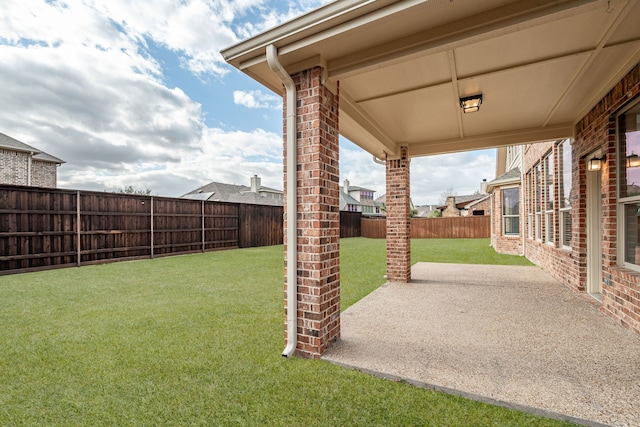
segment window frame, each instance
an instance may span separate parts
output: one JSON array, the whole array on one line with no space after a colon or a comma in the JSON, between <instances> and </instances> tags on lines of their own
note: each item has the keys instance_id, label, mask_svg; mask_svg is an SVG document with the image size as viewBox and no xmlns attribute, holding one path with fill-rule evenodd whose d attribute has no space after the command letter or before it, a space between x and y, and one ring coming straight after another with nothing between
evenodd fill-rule
<instances>
[{"instance_id":1,"label":"window frame","mask_svg":"<svg viewBox=\"0 0 640 427\"><path fill-rule=\"evenodd\" d=\"M634 108L638 109L637 115L640 115L640 98L636 98L633 102L630 103L616 115L616 145L618 153L617 172L617 198L616 207L617 211L616 215L617 221L618 246L617 248L618 256L616 257L619 265L640 272L640 263L634 263L627 260L626 247L627 249L626 209L634 204L640 205L640 193L632 196L622 196L623 179L626 179L627 174L626 157L626 150L622 146L622 133L620 123L620 118L625 115ZM640 125L637 130L633 132L640 132ZM640 209L639 205L635 211Z\"/></svg>"},{"instance_id":2,"label":"window frame","mask_svg":"<svg viewBox=\"0 0 640 427\"><path fill-rule=\"evenodd\" d=\"M527 225L527 238L532 241L534 236L533 215L533 193L534 195L533 186L533 173L531 168L525 175L525 205L527 220L526 227Z\"/></svg>"},{"instance_id":3,"label":"window frame","mask_svg":"<svg viewBox=\"0 0 640 427\"><path fill-rule=\"evenodd\" d=\"M561 249L572 250L572 212L571 199L573 180L573 162L572 158L573 150L572 146L574 142L570 139L566 139L557 143L558 151L558 196L559 218L559 245ZM565 219L568 215L569 219L569 241L566 240ZM565 153L567 146L569 148L568 163ZM569 192L568 197L564 197L568 183ZM560 166L560 162L562 162L562 172ZM561 195L561 189L564 190Z\"/></svg>"},{"instance_id":4,"label":"window frame","mask_svg":"<svg viewBox=\"0 0 640 427\"><path fill-rule=\"evenodd\" d=\"M543 167L543 180L542 187L544 190L544 194L542 203L544 206L544 223L545 227L544 242L550 245L555 245L555 223L554 212L555 202L554 198L555 194L554 188L555 182L555 173L554 150L552 149L544 155L542 159Z\"/></svg>"},{"instance_id":5,"label":"window frame","mask_svg":"<svg viewBox=\"0 0 640 427\"><path fill-rule=\"evenodd\" d=\"M521 192L520 186L515 185L501 188L502 224L502 235L510 237L516 237L520 236L521 232L520 221L520 214ZM517 190L517 214L505 214L505 194L507 190ZM518 228L518 233L507 233L506 220L512 218L517 218Z\"/></svg>"},{"instance_id":6,"label":"window frame","mask_svg":"<svg viewBox=\"0 0 640 427\"><path fill-rule=\"evenodd\" d=\"M537 241L542 241L542 206L543 202L542 197L542 162L538 161L533 168L533 187L534 189L533 194L534 198L533 202L534 206L533 208L534 216L534 239Z\"/></svg>"}]
</instances>

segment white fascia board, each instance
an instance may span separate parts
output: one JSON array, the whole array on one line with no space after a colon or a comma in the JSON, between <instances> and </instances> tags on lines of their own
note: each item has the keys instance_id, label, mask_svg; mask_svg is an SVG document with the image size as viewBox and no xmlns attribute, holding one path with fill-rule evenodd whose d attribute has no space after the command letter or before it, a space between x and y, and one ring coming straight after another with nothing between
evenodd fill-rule
<instances>
[{"instance_id":1,"label":"white fascia board","mask_svg":"<svg viewBox=\"0 0 640 427\"><path fill-rule=\"evenodd\" d=\"M503 132L445 140L433 141L427 141L415 143L408 143L410 156L414 157L474 150L530 143L573 138L574 134L574 123L566 123L552 126L523 129L517 129ZM406 145L401 143L398 145Z\"/></svg>"}]
</instances>

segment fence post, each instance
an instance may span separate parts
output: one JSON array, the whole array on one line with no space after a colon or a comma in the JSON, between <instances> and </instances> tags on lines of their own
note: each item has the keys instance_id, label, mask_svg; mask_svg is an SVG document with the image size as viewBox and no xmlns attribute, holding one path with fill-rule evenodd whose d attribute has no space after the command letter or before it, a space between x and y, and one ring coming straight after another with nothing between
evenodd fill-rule
<instances>
[{"instance_id":1,"label":"fence post","mask_svg":"<svg viewBox=\"0 0 640 427\"><path fill-rule=\"evenodd\" d=\"M76 219L77 241L77 267L81 266L81 217L80 204L81 198L80 191L76 191L76 202L77 206L76 213Z\"/></svg>"},{"instance_id":2,"label":"fence post","mask_svg":"<svg viewBox=\"0 0 640 427\"><path fill-rule=\"evenodd\" d=\"M154 257L154 198L155 197L151 196L150 205L150 258L153 259Z\"/></svg>"},{"instance_id":3,"label":"fence post","mask_svg":"<svg viewBox=\"0 0 640 427\"><path fill-rule=\"evenodd\" d=\"M202 248L202 252L205 252L205 202L206 201L202 200L201 213L201 222Z\"/></svg>"}]
</instances>

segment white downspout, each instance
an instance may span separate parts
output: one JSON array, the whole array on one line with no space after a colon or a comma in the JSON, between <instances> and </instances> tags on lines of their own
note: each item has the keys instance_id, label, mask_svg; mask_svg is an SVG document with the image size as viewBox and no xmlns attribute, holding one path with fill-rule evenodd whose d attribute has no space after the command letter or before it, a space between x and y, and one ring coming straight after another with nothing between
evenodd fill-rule
<instances>
[{"instance_id":1,"label":"white downspout","mask_svg":"<svg viewBox=\"0 0 640 427\"><path fill-rule=\"evenodd\" d=\"M296 89L292 78L279 62L277 50L273 44L266 46L266 55L269 66L282 82L286 91L286 118L287 138L286 142L287 156L286 166L287 170L287 208L286 212L287 222L287 333L287 344L282 354L285 357L290 357L294 353L297 346L297 158L296 129Z\"/></svg>"}]
</instances>

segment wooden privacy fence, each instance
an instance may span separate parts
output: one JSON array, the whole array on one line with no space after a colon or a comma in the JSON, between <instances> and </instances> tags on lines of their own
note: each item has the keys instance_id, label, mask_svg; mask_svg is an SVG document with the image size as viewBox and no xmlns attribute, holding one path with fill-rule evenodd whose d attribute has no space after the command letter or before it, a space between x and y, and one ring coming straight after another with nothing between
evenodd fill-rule
<instances>
[{"instance_id":1,"label":"wooden privacy fence","mask_svg":"<svg viewBox=\"0 0 640 427\"><path fill-rule=\"evenodd\" d=\"M437 218L411 218L411 238L486 238L490 237L490 216L467 216L465 217ZM386 221L377 219L362 218L362 236L372 238L386 238Z\"/></svg>"},{"instance_id":2,"label":"wooden privacy fence","mask_svg":"<svg viewBox=\"0 0 640 427\"><path fill-rule=\"evenodd\" d=\"M11 186L0 186L0 274L129 259L143 258L203 251L281 244L283 240L282 220L283 208L279 206L268 206L213 202L159 197Z\"/></svg>"},{"instance_id":3,"label":"wooden privacy fence","mask_svg":"<svg viewBox=\"0 0 640 427\"><path fill-rule=\"evenodd\" d=\"M362 214L358 212L340 211L340 238L361 237L361 224Z\"/></svg>"}]
</instances>

